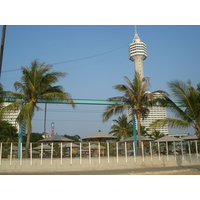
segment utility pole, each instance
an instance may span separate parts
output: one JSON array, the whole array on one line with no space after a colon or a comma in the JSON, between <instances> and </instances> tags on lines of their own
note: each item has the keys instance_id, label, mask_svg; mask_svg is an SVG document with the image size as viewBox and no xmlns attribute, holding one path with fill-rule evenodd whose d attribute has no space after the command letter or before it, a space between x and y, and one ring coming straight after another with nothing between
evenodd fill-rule
<instances>
[{"instance_id":1,"label":"utility pole","mask_svg":"<svg viewBox=\"0 0 200 200\"><path fill-rule=\"evenodd\" d=\"M3 25L2 28L2 37L1 41L0 56L0 76L1 78L2 66L3 56L4 46L6 31L6 25Z\"/></svg>"},{"instance_id":2,"label":"utility pole","mask_svg":"<svg viewBox=\"0 0 200 200\"><path fill-rule=\"evenodd\" d=\"M46 119L47 107L47 103L45 103L45 107L44 116L44 135L46 138Z\"/></svg>"}]
</instances>

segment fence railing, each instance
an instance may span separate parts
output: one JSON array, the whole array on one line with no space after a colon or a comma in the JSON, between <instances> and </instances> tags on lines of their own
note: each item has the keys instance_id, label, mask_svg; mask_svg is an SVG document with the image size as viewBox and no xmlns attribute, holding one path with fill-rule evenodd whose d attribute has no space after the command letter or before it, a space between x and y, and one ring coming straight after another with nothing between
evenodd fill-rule
<instances>
[{"instance_id":1,"label":"fence railing","mask_svg":"<svg viewBox=\"0 0 200 200\"><path fill-rule=\"evenodd\" d=\"M49 158L51 164L55 158L60 160L61 165L64 158L68 158L70 160L70 164L72 164L74 158L79 158L80 165L84 159L88 159L90 164L93 158L97 158L100 165L101 158L107 158L107 162L109 163L111 157L116 157L116 161L118 164L119 158L124 157L126 162L129 157L133 157L136 163L137 157L135 154L135 142L75 142L73 143L30 143L29 152L30 165L32 165L33 159L40 159L41 166L44 159ZM190 157L195 155L195 156L199 157L200 141L170 142L142 142L142 157L143 161L148 156L151 160L156 156L161 161L161 156L165 155L168 161L170 155L174 155L175 160L178 155L182 155L182 160L186 155ZM19 159L21 165L23 159L28 159L25 156L25 143L19 143L0 143L0 166L4 159L9 159L11 165L13 159Z\"/></svg>"}]
</instances>

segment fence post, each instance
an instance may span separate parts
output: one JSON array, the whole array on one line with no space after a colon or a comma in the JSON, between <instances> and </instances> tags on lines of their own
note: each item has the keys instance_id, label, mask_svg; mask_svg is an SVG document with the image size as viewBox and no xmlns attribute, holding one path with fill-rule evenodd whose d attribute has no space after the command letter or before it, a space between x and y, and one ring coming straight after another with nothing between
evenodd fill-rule
<instances>
[{"instance_id":1,"label":"fence post","mask_svg":"<svg viewBox=\"0 0 200 200\"><path fill-rule=\"evenodd\" d=\"M169 162L168 150L168 142L166 140L166 149L167 155L167 159Z\"/></svg>"},{"instance_id":2,"label":"fence post","mask_svg":"<svg viewBox=\"0 0 200 200\"><path fill-rule=\"evenodd\" d=\"M61 166L62 164L62 141L61 143L60 149L61 153L60 151L61 161Z\"/></svg>"},{"instance_id":3,"label":"fence post","mask_svg":"<svg viewBox=\"0 0 200 200\"><path fill-rule=\"evenodd\" d=\"M12 162L12 148L13 144L11 142L10 153L10 166Z\"/></svg>"},{"instance_id":4,"label":"fence post","mask_svg":"<svg viewBox=\"0 0 200 200\"><path fill-rule=\"evenodd\" d=\"M127 146L125 141L125 154L126 164L127 162Z\"/></svg>"},{"instance_id":5,"label":"fence post","mask_svg":"<svg viewBox=\"0 0 200 200\"><path fill-rule=\"evenodd\" d=\"M109 164L109 142L107 142L107 150L108 162Z\"/></svg>"},{"instance_id":6,"label":"fence post","mask_svg":"<svg viewBox=\"0 0 200 200\"><path fill-rule=\"evenodd\" d=\"M20 143L20 165L22 165L22 143Z\"/></svg>"},{"instance_id":7,"label":"fence post","mask_svg":"<svg viewBox=\"0 0 200 200\"><path fill-rule=\"evenodd\" d=\"M2 144L1 142L0 149L0 165L1 167L2 154Z\"/></svg>"},{"instance_id":8,"label":"fence post","mask_svg":"<svg viewBox=\"0 0 200 200\"><path fill-rule=\"evenodd\" d=\"M80 164L82 164L82 143L80 141Z\"/></svg>"},{"instance_id":9,"label":"fence post","mask_svg":"<svg viewBox=\"0 0 200 200\"><path fill-rule=\"evenodd\" d=\"M142 146L142 151L143 163L144 161L144 149L143 142L141 142Z\"/></svg>"},{"instance_id":10,"label":"fence post","mask_svg":"<svg viewBox=\"0 0 200 200\"><path fill-rule=\"evenodd\" d=\"M196 151L197 159L198 157L198 150L197 141L195 141Z\"/></svg>"},{"instance_id":11,"label":"fence post","mask_svg":"<svg viewBox=\"0 0 200 200\"><path fill-rule=\"evenodd\" d=\"M99 165L100 163L100 142L98 142L98 147L99 159Z\"/></svg>"},{"instance_id":12,"label":"fence post","mask_svg":"<svg viewBox=\"0 0 200 200\"><path fill-rule=\"evenodd\" d=\"M43 159L42 161L43 158L43 143L41 143L41 166L42 164Z\"/></svg>"},{"instance_id":13,"label":"fence post","mask_svg":"<svg viewBox=\"0 0 200 200\"><path fill-rule=\"evenodd\" d=\"M150 140L150 150L151 160L152 162L152 144Z\"/></svg>"},{"instance_id":14,"label":"fence post","mask_svg":"<svg viewBox=\"0 0 200 200\"><path fill-rule=\"evenodd\" d=\"M174 144L174 151L175 161L176 159L176 152L175 145L175 141L173 142Z\"/></svg>"},{"instance_id":15,"label":"fence post","mask_svg":"<svg viewBox=\"0 0 200 200\"><path fill-rule=\"evenodd\" d=\"M117 160L117 164L118 162L118 142L116 142L116 150Z\"/></svg>"},{"instance_id":16,"label":"fence post","mask_svg":"<svg viewBox=\"0 0 200 200\"><path fill-rule=\"evenodd\" d=\"M183 147L183 144L181 140L181 147L182 157L184 161Z\"/></svg>"},{"instance_id":17,"label":"fence post","mask_svg":"<svg viewBox=\"0 0 200 200\"><path fill-rule=\"evenodd\" d=\"M158 149L159 161L161 161L160 154L160 145L158 140L157 146L158 144Z\"/></svg>"},{"instance_id":18,"label":"fence post","mask_svg":"<svg viewBox=\"0 0 200 200\"><path fill-rule=\"evenodd\" d=\"M72 164L72 141L70 144L70 164Z\"/></svg>"},{"instance_id":19,"label":"fence post","mask_svg":"<svg viewBox=\"0 0 200 200\"><path fill-rule=\"evenodd\" d=\"M188 146L190 158L191 161L191 151L190 146L190 142L188 140Z\"/></svg>"},{"instance_id":20,"label":"fence post","mask_svg":"<svg viewBox=\"0 0 200 200\"><path fill-rule=\"evenodd\" d=\"M134 160L136 163L136 155L135 146L135 142L133 142L133 146L134 156ZM136 142L137 144L137 141Z\"/></svg>"},{"instance_id":21,"label":"fence post","mask_svg":"<svg viewBox=\"0 0 200 200\"><path fill-rule=\"evenodd\" d=\"M32 143L30 143L30 164L32 167Z\"/></svg>"},{"instance_id":22,"label":"fence post","mask_svg":"<svg viewBox=\"0 0 200 200\"><path fill-rule=\"evenodd\" d=\"M90 141L89 144L89 164L91 164L91 154Z\"/></svg>"},{"instance_id":23,"label":"fence post","mask_svg":"<svg viewBox=\"0 0 200 200\"><path fill-rule=\"evenodd\" d=\"M52 142L51 151L51 164L52 166L53 154L53 144Z\"/></svg>"}]
</instances>

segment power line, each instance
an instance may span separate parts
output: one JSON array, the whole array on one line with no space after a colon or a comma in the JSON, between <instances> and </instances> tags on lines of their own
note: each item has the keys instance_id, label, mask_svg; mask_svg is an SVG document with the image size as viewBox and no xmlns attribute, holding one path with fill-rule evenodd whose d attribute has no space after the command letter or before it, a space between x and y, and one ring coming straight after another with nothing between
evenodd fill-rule
<instances>
[{"instance_id":1,"label":"power line","mask_svg":"<svg viewBox=\"0 0 200 200\"><path fill-rule=\"evenodd\" d=\"M73 122L85 122L83 123L88 122L99 122L104 123L100 120L80 120L76 119L72 120L62 119L47 119L47 121L52 121L50 122L55 121L59 121L68 122L66 121ZM33 121L42 121L45 119L33 119Z\"/></svg>"},{"instance_id":2,"label":"power line","mask_svg":"<svg viewBox=\"0 0 200 200\"><path fill-rule=\"evenodd\" d=\"M66 61L55 63L51 64L54 65L66 63L78 61L87 59L96 57L110 53L118 50L124 47L124 46L128 46L126 45L128 44L124 45L115 49L111 50L107 52L102 53L94 55L81 58L74 59Z\"/></svg>"},{"instance_id":3,"label":"power line","mask_svg":"<svg viewBox=\"0 0 200 200\"><path fill-rule=\"evenodd\" d=\"M100 56L108 54L118 50L128 45L126 44L124 45L119 47L115 49L102 53L94 55L81 58L74 59L60 62L54 63L49 65L57 65L65 63L75 62L77 61L84 60ZM20 69L17 69L5 70L1 72L3 73L17 71L21 70L21 67Z\"/></svg>"}]
</instances>

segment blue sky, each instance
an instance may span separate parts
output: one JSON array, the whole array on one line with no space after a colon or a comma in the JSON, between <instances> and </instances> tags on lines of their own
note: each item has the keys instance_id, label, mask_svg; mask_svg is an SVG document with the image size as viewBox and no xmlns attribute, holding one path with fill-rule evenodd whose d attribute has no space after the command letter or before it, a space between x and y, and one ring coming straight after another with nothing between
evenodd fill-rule
<instances>
[{"instance_id":1,"label":"blue sky","mask_svg":"<svg viewBox=\"0 0 200 200\"><path fill-rule=\"evenodd\" d=\"M100 99L105 100L110 97L120 95L119 93L112 88L115 84L125 83L123 76L127 76L132 80L134 71L134 64L128 59L128 48L134 36L134 26L126 25L73 25L29 26L23 25L17 26L9 25L7 27L1 81L5 90L14 90L13 83L21 77L20 66L29 66L30 62L37 58L41 62L53 65L53 70L63 71L68 73L67 77L61 80L59 84L63 85L64 89L71 94L74 99ZM184 26L138 25L137 27L138 33L141 39L147 46L147 52L148 56L144 63L144 75L150 78L151 87L149 91L154 91L160 89L169 92L167 82L176 79L185 81L190 79L195 86L199 81L199 66L200 46L200 26ZM47 131L51 130L51 122L55 122L55 132L59 134L78 135L84 137L96 133L99 129L103 132L108 133L114 117L106 123L102 123L101 115L104 110L105 106L98 106L80 105L74 110L68 105L48 105L47 118ZM44 116L44 112L40 111L36 113L33 122L33 132L43 132L44 128L43 122ZM44 104L40 104L41 108L44 108ZM173 132L180 132L179 130L173 130ZM181 132L187 132L182 129Z\"/></svg>"}]
</instances>

